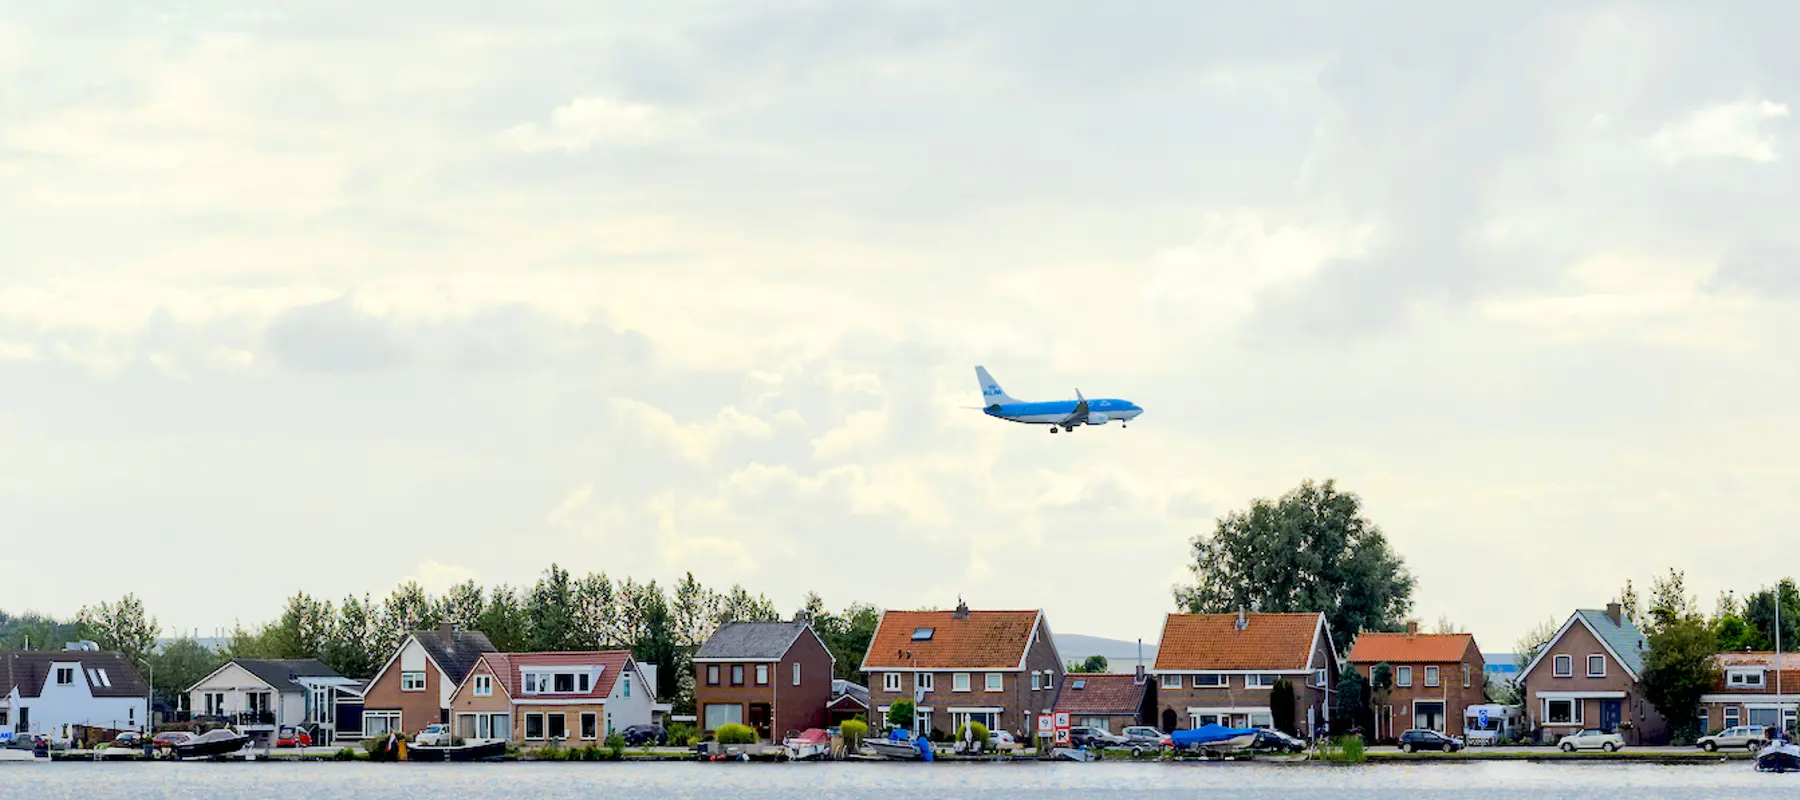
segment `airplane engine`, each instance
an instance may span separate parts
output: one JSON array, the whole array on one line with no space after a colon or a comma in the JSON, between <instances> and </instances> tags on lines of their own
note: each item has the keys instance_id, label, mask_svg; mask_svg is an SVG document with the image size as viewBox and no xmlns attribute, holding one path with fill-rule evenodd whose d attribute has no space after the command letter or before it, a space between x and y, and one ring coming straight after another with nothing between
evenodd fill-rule
<instances>
[{"instance_id":1,"label":"airplane engine","mask_svg":"<svg viewBox=\"0 0 1800 800\"><path fill-rule=\"evenodd\" d=\"M1105 413L1090 413L1087 418L1087 424L1094 425L1105 425L1110 419Z\"/></svg>"}]
</instances>

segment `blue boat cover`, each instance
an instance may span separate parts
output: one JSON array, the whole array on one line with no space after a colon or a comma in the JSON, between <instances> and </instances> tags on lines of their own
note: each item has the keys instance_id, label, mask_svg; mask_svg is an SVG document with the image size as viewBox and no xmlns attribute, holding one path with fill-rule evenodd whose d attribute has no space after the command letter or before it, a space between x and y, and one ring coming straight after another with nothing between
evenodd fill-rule
<instances>
[{"instance_id":1,"label":"blue boat cover","mask_svg":"<svg viewBox=\"0 0 1800 800\"><path fill-rule=\"evenodd\" d=\"M1249 734L1258 733L1256 728L1230 728L1215 724L1208 724L1196 729L1174 731L1169 734L1173 744L1178 747L1213 744Z\"/></svg>"}]
</instances>

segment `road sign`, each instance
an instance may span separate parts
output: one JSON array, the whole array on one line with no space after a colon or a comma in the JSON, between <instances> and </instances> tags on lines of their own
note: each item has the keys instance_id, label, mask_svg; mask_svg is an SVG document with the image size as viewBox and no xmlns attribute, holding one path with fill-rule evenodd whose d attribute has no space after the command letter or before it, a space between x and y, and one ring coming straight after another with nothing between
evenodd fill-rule
<instances>
[{"instance_id":1,"label":"road sign","mask_svg":"<svg viewBox=\"0 0 1800 800\"><path fill-rule=\"evenodd\" d=\"M1070 728L1070 716L1069 712L1055 712L1055 727L1062 729Z\"/></svg>"},{"instance_id":2,"label":"road sign","mask_svg":"<svg viewBox=\"0 0 1800 800\"><path fill-rule=\"evenodd\" d=\"M1488 711L1485 707L1478 710L1478 724L1485 729L1489 722Z\"/></svg>"},{"instance_id":3,"label":"road sign","mask_svg":"<svg viewBox=\"0 0 1800 800\"><path fill-rule=\"evenodd\" d=\"M1042 714L1037 717L1037 730L1040 736L1050 737L1054 731L1054 724L1053 717L1048 714Z\"/></svg>"},{"instance_id":4,"label":"road sign","mask_svg":"<svg viewBox=\"0 0 1800 800\"><path fill-rule=\"evenodd\" d=\"M1069 728L1065 727L1060 727L1055 730L1055 744L1060 745L1068 745L1071 740L1071 732Z\"/></svg>"}]
</instances>

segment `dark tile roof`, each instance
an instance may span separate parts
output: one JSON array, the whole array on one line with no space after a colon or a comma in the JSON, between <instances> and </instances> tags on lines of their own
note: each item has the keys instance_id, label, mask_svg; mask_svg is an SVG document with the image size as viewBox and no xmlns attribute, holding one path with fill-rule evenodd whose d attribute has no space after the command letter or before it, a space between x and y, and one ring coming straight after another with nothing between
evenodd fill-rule
<instances>
[{"instance_id":1,"label":"dark tile roof","mask_svg":"<svg viewBox=\"0 0 1800 800\"><path fill-rule=\"evenodd\" d=\"M0 653L0 696L9 693L16 685L22 697L38 697L50 673L52 662L80 662L79 679L88 684L93 697L146 697L149 688L137 671L118 652L77 650L73 651L16 651ZM88 670L105 670L106 682L96 683Z\"/></svg>"},{"instance_id":2,"label":"dark tile roof","mask_svg":"<svg viewBox=\"0 0 1800 800\"><path fill-rule=\"evenodd\" d=\"M700 647L694 658L723 659L778 659L784 656L792 645L809 627L804 621L788 622L732 622L722 627Z\"/></svg>"},{"instance_id":3,"label":"dark tile roof","mask_svg":"<svg viewBox=\"0 0 1800 800\"><path fill-rule=\"evenodd\" d=\"M1142 705L1148 682L1139 683L1134 674L1098 674L1068 673L1063 676L1063 684L1055 704L1055 711L1077 714L1137 714Z\"/></svg>"},{"instance_id":4,"label":"dark tile roof","mask_svg":"<svg viewBox=\"0 0 1800 800\"><path fill-rule=\"evenodd\" d=\"M300 677L341 677L338 673L316 659L296 659L284 660L262 659L240 659L231 661L280 691L301 691L305 689L293 680Z\"/></svg>"},{"instance_id":5,"label":"dark tile roof","mask_svg":"<svg viewBox=\"0 0 1800 800\"><path fill-rule=\"evenodd\" d=\"M826 704L830 708L845 708L851 703L865 709L870 708L870 693L866 687L847 680L835 679L832 682L832 699Z\"/></svg>"},{"instance_id":6,"label":"dark tile roof","mask_svg":"<svg viewBox=\"0 0 1800 800\"><path fill-rule=\"evenodd\" d=\"M497 649L483 632L468 630L448 630L442 628L434 630L412 632L421 645L452 682L459 683L463 680L485 652L493 652Z\"/></svg>"}]
</instances>

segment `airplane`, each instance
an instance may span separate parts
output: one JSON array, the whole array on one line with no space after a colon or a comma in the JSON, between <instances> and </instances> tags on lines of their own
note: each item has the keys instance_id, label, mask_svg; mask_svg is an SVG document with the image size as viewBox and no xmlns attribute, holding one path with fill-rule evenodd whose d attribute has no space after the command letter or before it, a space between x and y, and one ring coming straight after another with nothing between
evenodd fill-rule
<instances>
[{"instance_id":1,"label":"airplane","mask_svg":"<svg viewBox=\"0 0 1800 800\"><path fill-rule=\"evenodd\" d=\"M1087 400L1077 388L1074 401L1023 402L1009 396L983 366L976 366L976 372L986 406L981 409L989 416L1025 424L1048 424L1052 435L1061 431L1072 431L1079 425L1103 425L1113 420L1119 421L1121 428L1143 413L1143 409L1130 401L1112 398Z\"/></svg>"}]
</instances>

